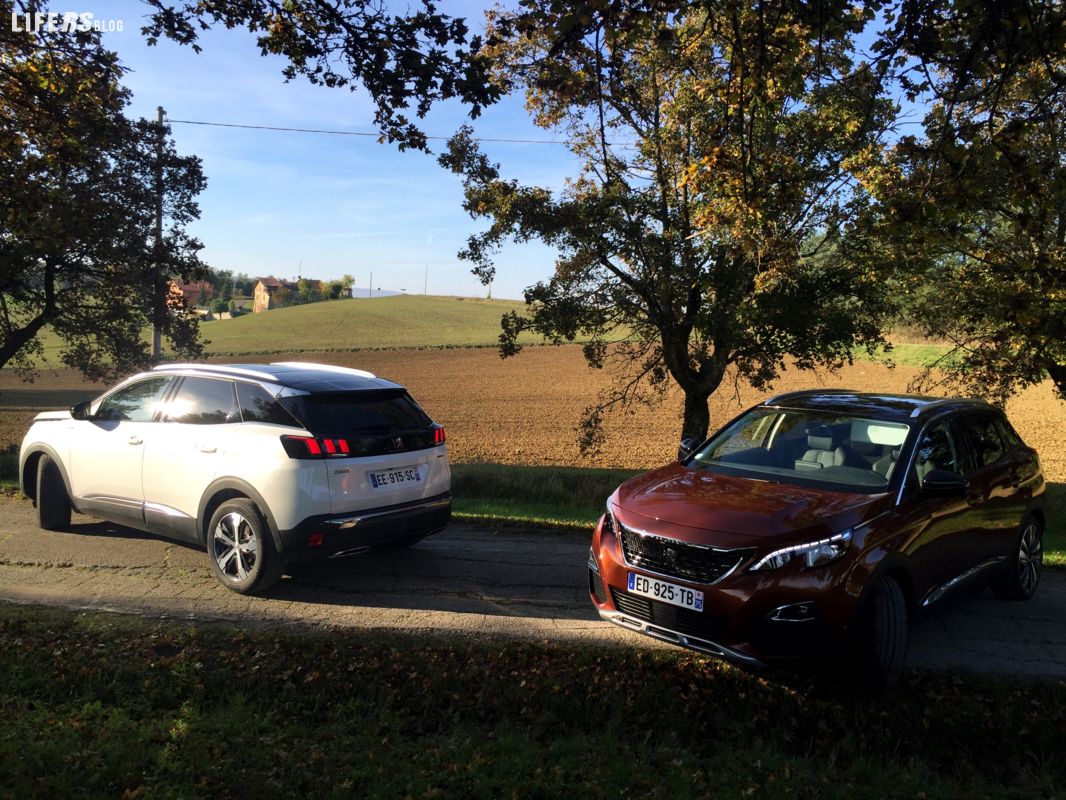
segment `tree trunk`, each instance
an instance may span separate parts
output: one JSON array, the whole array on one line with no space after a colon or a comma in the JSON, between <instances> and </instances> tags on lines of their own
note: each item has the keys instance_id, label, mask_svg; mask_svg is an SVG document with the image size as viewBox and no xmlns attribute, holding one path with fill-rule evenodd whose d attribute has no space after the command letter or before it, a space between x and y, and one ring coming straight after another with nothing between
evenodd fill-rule
<instances>
[{"instance_id":1,"label":"tree trunk","mask_svg":"<svg viewBox=\"0 0 1066 800\"><path fill-rule=\"evenodd\" d=\"M685 391L684 418L681 439L691 438L701 442L706 439L710 421L708 402L710 393L703 393L696 391Z\"/></svg>"},{"instance_id":2,"label":"tree trunk","mask_svg":"<svg viewBox=\"0 0 1066 800\"><path fill-rule=\"evenodd\" d=\"M1055 385L1060 399L1066 402L1066 365L1055 363L1047 363L1045 367L1051 379Z\"/></svg>"}]
</instances>

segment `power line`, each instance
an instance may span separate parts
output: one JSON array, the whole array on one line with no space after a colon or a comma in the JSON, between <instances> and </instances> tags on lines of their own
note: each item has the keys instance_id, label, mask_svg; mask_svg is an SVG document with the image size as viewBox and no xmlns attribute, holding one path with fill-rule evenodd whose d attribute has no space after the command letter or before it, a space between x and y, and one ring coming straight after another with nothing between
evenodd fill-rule
<instances>
[{"instance_id":1,"label":"power line","mask_svg":"<svg viewBox=\"0 0 1066 800\"><path fill-rule=\"evenodd\" d=\"M316 129L218 122L176 119L167 118L167 122L177 124L185 124L216 127L287 132L322 134L379 138L382 134L375 132L351 131L324 129ZM572 142L565 140L538 140L526 139L473 137L478 141L493 143L528 144L567 145ZM450 140L450 136L428 135L425 139L444 141Z\"/></svg>"}]
</instances>

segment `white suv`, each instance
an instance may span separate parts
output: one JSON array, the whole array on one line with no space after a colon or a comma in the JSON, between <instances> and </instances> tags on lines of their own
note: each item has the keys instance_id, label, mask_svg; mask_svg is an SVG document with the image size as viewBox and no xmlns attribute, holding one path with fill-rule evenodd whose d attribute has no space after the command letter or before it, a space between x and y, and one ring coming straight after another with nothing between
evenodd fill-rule
<instances>
[{"instance_id":1,"label":"white suv","mask_svg":"<svg viewBox=\"0 0 1066 800\"><path fill-rule=\"evenodd\" d=\"M69 526L71 510L205 547L216 575L226 587L241 593L263 592L279 580L287 562L353 555L375 545L406 546L446 527L451 513L450 474L443 427L435 423L401 386L363 371L318 364L288 362L265 365L167 365L129 378L98 399L77 404L69 411L44 412L36 417L20 448L20 475L23 492L34 501L40 527L53 531Z\"/></svg>"}]
</instances>

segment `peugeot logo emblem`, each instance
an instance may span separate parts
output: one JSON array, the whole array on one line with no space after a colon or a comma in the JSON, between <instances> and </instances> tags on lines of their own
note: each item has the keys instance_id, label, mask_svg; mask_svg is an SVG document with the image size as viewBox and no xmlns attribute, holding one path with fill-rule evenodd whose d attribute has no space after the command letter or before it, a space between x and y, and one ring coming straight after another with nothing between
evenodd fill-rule
<instances>
[{"instance_id":1,"label":"peugeot logo emblem","mask_svg":"<svg viewBox=\"0 0 1066 800\"><path fill-rule=\"evenodd\" d=\"M677 564L677 552L673 547L668 547L665 551L664 556L667 563L672 567L676 568Z\"/></svg>"},{"instance_id":2,"label":"peugeot logo emblem","mask_svg":"<svg viewBox=\"0 0 1066 800\"><path fill-rule=\"evenodd\" d=\"M398 436L392 438L390 444L393 450L399 450L403 448L404 443L402 437Z\"/></svg>"}]
</instances>

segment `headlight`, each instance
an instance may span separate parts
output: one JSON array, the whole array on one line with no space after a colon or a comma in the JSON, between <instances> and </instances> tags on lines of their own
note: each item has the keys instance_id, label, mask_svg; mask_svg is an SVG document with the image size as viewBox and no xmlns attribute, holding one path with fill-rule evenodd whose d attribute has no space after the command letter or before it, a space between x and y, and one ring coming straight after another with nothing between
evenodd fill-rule
<instances>
[{"instance_id":1,"label":"headlight","mask_svg":"<svg viewBox=\"0 0 1066 800\"><path fill-rule=\"evenodd\" d=\"M616 536L617 526L616 519L613 512L611 500L609 497L606 503L605 519L604 520L603 531Z\"/></svg>"},{"instance_id":2,"label":"headlight","mask_svg":"<svg viewBox=\"0 0 1066 800\"><path fill-rule=\"evenodd\" d=\"M807 567L816 567L828 564L842 557L845 553L852 536L852 529L843 532L822 540L784 548L773 552L761 559L752 566L749 570L767 572L775 570L790 562L794 558L803 557Z\"/></svg>"}]
</instances>

